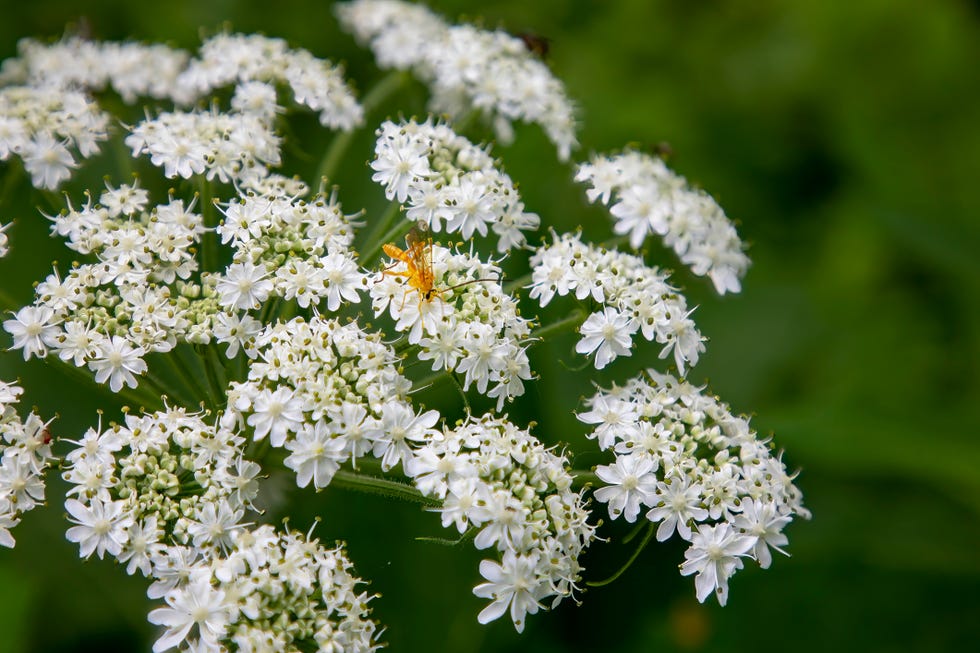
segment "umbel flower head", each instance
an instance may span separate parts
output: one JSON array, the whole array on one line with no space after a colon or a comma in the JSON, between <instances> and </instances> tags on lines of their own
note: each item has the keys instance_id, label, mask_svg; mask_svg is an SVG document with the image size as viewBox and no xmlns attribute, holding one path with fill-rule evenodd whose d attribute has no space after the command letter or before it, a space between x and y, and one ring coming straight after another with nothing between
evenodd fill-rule
<instances>
[{"instance_id":1,"label":"umbel flower head","mask_svg":"<svg viewBox=\"0 0 980 653\"><path fill-rule=\"evenodd\" d=\"M166 582L157 591L168 605L150 611L148 618L150 622L167 628L153 646L154 653L175 649L182 651L279 651L295 653L311 650L368 653L379 649L377 624L369 618L369 603L374 597L358 588L363 582L353 574L352 565L341 547L329 549L307 535L295 532L278 532L269 525L252 530L244 529L233 532L227 552L211 557L203 557L184 564L176 582Z\"/></svg>"},{"instance_id":2,"label":"umbel flower head","mask_svg":"<svg viewBox=\"0 0 980 653\"><path fill-rule=\"evenodd\" d=\"M742 567L742 557L754 558L764 569L772 563L771 549L786 554L782 548L788 541L782 531L796 516L811 517L802 504L802 496L780 457L772 453L768 442L758 437L745 418L732 415L728 406L698 387L652 370L610 390L601 390L585 403L591 409L577 416L582 422L595 425L589 437L596 439L600 448L615 453L614 464L599 466L595 471L604 485L594 493L597 500L608 504L610 517L634 521L645 508L647 520L658 525L656 536L661 542L676 534L690 543L681 571L683 575L697 574L697 597L702 602L713 592L723 606L727 600L729 576Z\"/></svg>"},{"instance_id":3,"label":"umbel flower head","mask_svg":"<svg viewBox=\"0 0 980 653\"><path fill-rule=\"evenodd\" d=\"M515 139L514 121L540 125L564 162L577 146L573 105L545 61L509 33L449 23L424 7L396 0L356 0L337 7L339 20L389 73L358 102L342 68L274 37L221 33L207 39L196 53L145 44L24 40L0 72L0 161L23 168L31 185L47 191L64 186L64 209L48 217L51 233L78 257L37 282L30 305L10 307L3 323L15 365L39 358L91 379L99 390L134 407L113 418L64 437L58 469L66 483L66 536L84 558L108 556L147 581L151 623L160 626L154 652L374 651L381 645L368 594L341 544L323 545L308 534L263 524L259 482L286 469L300 490L284 493L277 505L284 513L316 492L364 491L423 504L455 538L484 553L472 570L472 593L486 602L474 616L481 625L505 617L522 633L529 616L578 598L589 577L583 554L603 537L592 506L644 527L661 542L676 535L687 544L681 574L694 577L696 598L727 602L730 577L750 559L766 569L787 546L786 526L809 513L781 454L720 400L684 378L698 363L707 342L678 283L643 246L656 233L696 275L709 277L719 293L738 292L749 262L734 226L714 201L656 158L629 151L576 164L574 178L586 184L585 200L609 207L611 243L592 244L547 206L534 206L489 144L473 140L472 117L488 123L500 143ZM14 546L11 527L45 499L44 475L54 457L46 422L14 410L24 390L0 381L0 546ZM581 380L620 379L583 401L543 406L536 348L563 331L579 334L567 354L587 356L585 365L563 367ZM396 97L409 74L424 83L433 115L382 120L371 110ZM291 142L297 111L309 129L327 128L337 133L311 176L306 142ZM120 181L114 169L97 188L82 185L110 157L94 157L105 145L140 164L141 176ZM594 439L604 462L589 469L571 468L580 453L557 439L580 440ZM583 426L566 438L534 423L555 424L549 411L574 411ZM359 128L375 135L370 162L353 153ZM657 365L624 382L622 357ZM327 187L341 164L364 183ZM120 102L139 105L124 123L106 111ZM14 245L8 222L0 227L0 257Z\"/></svg>"},{"instance_id":4,"label":"umbel flower head","mask_svg":"<svg viewBox=\"0 0 980 653\"><path fill-rule=\"evenodd\" d=\"M44 475L52 460L51 436L47 429L48 425L33 411L22 421L15 409L23 389L16 384L0 381L0 547L14 548L15 541L9 530L20 523L21 515L44 503L45 495L45 484Z\"/></svg>"}]
</instances>

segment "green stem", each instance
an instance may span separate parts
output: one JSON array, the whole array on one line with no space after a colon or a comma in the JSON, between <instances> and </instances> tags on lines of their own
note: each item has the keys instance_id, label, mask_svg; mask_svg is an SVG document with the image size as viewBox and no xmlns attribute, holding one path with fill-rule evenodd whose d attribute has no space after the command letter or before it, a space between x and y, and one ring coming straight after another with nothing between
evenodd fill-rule
<instances>
[{"instance_id":1,"label":"green stem","mask_svg":"<svg viewBox=\"0 0 980 653\"><path fill-rule=\"evenodd\" d=\"M214 229L217 225L212 193L211 182L203 175L197 175L199 189L200 207L204 225L207 230L201 237L202 259L202 267L204 271L217 271L217 235Z\"/></svg>"},{"instance_id":2,"label":"green stem","mask_svg":"<svg viewBox=\"0 0 980 653\"><path fill-rule=\"evenodd\" d=\"M4 288L0 288L0 304L2 304L3 309L15 312L23 307L17 302L16 302L12 296L8 295Z\"/></svg>"},{"instance_id":3,"label":"green stem","mask_svg":"<svg viewBox=\"0 0 980 653\"><path fill-rule=\"evenodd\" d=\"M259 321L263 324L270 324L274 318L278 316L281 301L281 297L276 296L267 299L260 312Z\"/></svg>"},{"instance_id":4,"label":"green stem","mask_svg":"<svg viewBox=\"0 0 980 653\"><path fill-rule=\"evenodd\" d=\"M439 507L443 504L438 500L425 496L414 487L406 483L360 474L346 470L338 470L334 476L331 485L342 488L417 504L427 507Z\"/></svg>"},{"instance_id":5,"label":"green stem","mask_svg":"<svg viewBox=\"0 0 980 653\"><path fill-rule=\"evenodd\" d=\"M570 473L573 478L573 487L580 488L597 484L601 481L596 474L591 470L571 470Z\"/></svg>"},{"instance_id":6,"label":"green stem","mask_svg":"<svg viewBox=\"0 0 980 653\"><path fill-rule=\"evenodd\" d=\"M178 393L174 392L166 387L166 384L157 376L147 370L142 377L147 384L162 397L171 397L175 398L182 403L186 405L186 400Z\"/></svg>"},{"instance_id":7,"label":"green stem","mask_svg":"<svg viewBox=\"0 0 980 653\"><path fill-rule=\"evenodd\" d=\"M510 294L514 291L527 285L532 279L532 273L528 273L524 275L508 281L503 286L504 293Z\"/></svg>"},{"instance_id":8,"label":"green stem","mask_svg":"<svg viewBox=\"0 0 980 653\"><path fill-rule=\"evenodd\" d=\"M406 230L406 225L396 219L400 214L401 205L393 200L367 238L367 243L371 245L359 258L362 266L367 267L380 252L384 243L389 242Z\"/></svg>"},{"instance_id":9,"label":"green stem","mask_svg":"<svg viewBox=\"0 0 980 653\"><path fill-rule=\"evenodd\" d=\"M207 393L204 387L200 384L198 375L191 371L180 352L181 347L177 347L167 358L183 382L191 388L191 392L199 398L198 403L206 402L207 398Z\"/></svg>"},{"instance_id":10,"label":"green stem","mask_svg":"<svg viewBox=\"0 0 980 653\"><path fill-rule=\"evenodd\" d=\"M161 399L138 389L132 389L125 385L117 392L113 392L103 385L95 382L92 376L74 365L55 356L50 356L44 359L45 363L62 369L68 376L73 377L109 396L120 397L125 401L133 403L135 407L146 408L156 408L162 405Z\"/></svg>"},{"instance_id":11,"label":"green stem","mask_svg":"<svg viewBox=\"0 0 980 653\"><path fill-rule=\"evenodd\" d=\"M648 544L654 533L655 525L651 522L647 528L642 541L624 565L618 571L608 578L601 581L587 582L586 585L590 587L601 587L610 584L620 577L635 561Z\"/></svg>"},{"instance_id":12,"label":"green stem","mask_svg":"<svg viewBox=\"0 0 980 653\"><path fill-rule=\"evenodd\" d=\"M205 363L206 368L211 370L215 378L215 382L219 384L216 389L216 407L223 407L226 402L224 399L226 395L225 388L227 388L227 376L225 372L224 364L219 355L216 344L213 341L205 346L208 360Z\"/></svg>"},{"instance_id":13,"label":"green stem","mask_svg":"<svg viewBox=\"0 0 980 653\"><path fill-rule=\"evenodd\" d=\"M126 132L120 129L118 134L112 138L112 145L114 157L118 168L118 172L121 178L128 181L133 178L133 158L129 149L125 144Z\"/></svg>"},{"instance_id":14,"label":"green stem","mask_svg":"<svg viewBox=\"0 0 980 653\"><path fill-rule=\"evenodd\" d=\"M450 379L451 377L446 371L442 370L425 377L413 383L412 392L416 392L438 384Z\"/></svg>"},{"instance_id":15,"label":"green stem","mask_svg":"<svg viewBox=\"0 0 980 653\"><path fill-rule=\"evenodd\" d=\"M208 355L207 351L202 351L202 347L207 349L207 345L197 345L194 350L200 359L205 371L205 375L208 383L208 391L207 395L212 406L218 406L222 387L218 380L215 369L209 360L206 360Z\"/></svg>"},{"instance_id":16,"label":"green stem","mask_svg":"<svg viewBox=\"0 0 980 653\"><path fill-rule=\"evenodd\" d=\"M465 393L464 387L460 381L457 374L453 373L450 375L455 384L459 394L462 400L467 414L472 413L471 408Z\"/></svg>"},{"instance_id":17,"label":"green stem","mask_svg":"<svg viewBox=\"0 0 980 653\"><path fill-rule=\"evenodd\" d=\"M585 321L586 315L585 310L577 309L565 318L556 322L532 330L531 337L535 339L544 339L556 333L571 330L577 327Z\"/></svg>"},{"instance_id":18,"label":"green stem","mask_svg":"<svg viewBox=\"0 0 980 653\"><path fill-rule=\"evenodd\" d=\"M12 156L8 163L8 170L0 197L0 205L4 204L15 186L23 175L24 169L19 159Z\"/></svg>"},{"instance_id":19,"label":"green stem","mask_svg":"<svg viewBox=\"0 0 980 653\"><path fill-rule=\"evenodd\" d=\"M337 134L326 151L318 166L314 180L332 179L351 144L356 132L355 128ZM402 71L394 71L383 78L366 93L362 101L365 119L382 103L401 88L408 78L408 74Z\"/></svg>"}]
</instances>

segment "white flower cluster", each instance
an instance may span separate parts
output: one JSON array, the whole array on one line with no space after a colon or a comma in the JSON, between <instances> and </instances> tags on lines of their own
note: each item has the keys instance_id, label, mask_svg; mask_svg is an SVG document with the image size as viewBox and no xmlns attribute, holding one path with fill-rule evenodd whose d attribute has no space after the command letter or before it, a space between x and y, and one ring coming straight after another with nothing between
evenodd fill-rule
<instances>
[{"instance_id":1,"label":"white flower cluster","mask_svg":"<svg viewBox=\"0 0 980 653\"><path fill-rule=\"evenodd\" d=\"M186 66L189 59L188 53L160 44L97 42L71 37L56 43L46 44L33 39L22 39L18 44L18 57L4 60L0 82L25 84L36 87L82 88L96 92L110 86L127 103L134 103L139 96L159 99L180 98L190 101L186 88L177 83L178 75Z\"/></svg>"},{"instance_id":2,"label":"white flower cluster","mask_svg":"<svg viewBox=\"0 0 980 653\"><path fill-rule=\"evenodd\" d=\"M521 39L500 30L492 31L478 29L470 25L450 25L424 7L397 0L357 0L337 6L337 13L341 23L361 43L370 46L380 67L410 70L431 88L430 110L459 119L478 109L493 125L500 141L507 142L513 139L512 120L540 124L549 138L556 145L560 160L567 160L576 144L574 110L561 82L556 79L545 64L532 53Z\"/></svg>"},{"instance_id":3,"label":"white flower cluster","mask_svg":"<svg viewBox=\"0 0 980 653\"><path fill-rule=\"evenodd\" d=\"M309 202L291 196L248 193L231 201L223 210L226 219L216 228L221 241L234 247L233 262L219 278L216 287L220 304L230 313L240 310L256 308L271 295L295 301L304 308L324 302L329 310L336 311L343 301L355 303L360 301L359 290L366 289L367 282L350 251L353 235L349 222L334 194L329 197L318 195Z\"/></svg>"},{"instance_id":4,"label":"white flower cluster","mask_svg":"<svg viewBox=\"0 0 980 653\"><path fill-rule=\"evenodd\" d=\"M110 86L127 103L133 103L140 97L171 100L182 105L190 104L222 87L235 86L237 95L250 96L249 87L270 89L259 93L276 101L275 84L282 84L290 88L295 102L317 112L322 126L349 131L363 122L363 111L345 80L342 68L300 49L290 49L284 40L257 35L219 34L204 42L197 58L191 60L188 53L162 45L149 45L131 42L120 43L87 41L76 37L49 44L26 38L18 43L19 57L5 60L0 75L0 84L20 84L38 88L83 89L96 92Z\"/></svg>"},{"instance_id":5,"label":"white flower cluster","mask_svg":"<svg viewBox=\"0 0 980 653\"><path fill-rule=\"evenodd\" d=\"M485 624L509 612L517 632L523 632L526 613L535 614L546 599L552 598L551 608L572 595L583 570L577 559L595 537L582 494L573 491L566 459L545 448L532 434L501 417L487 414L481 418L471 417L420 448L407 471L422 494L442 500L441 514L443 527L455 526L459 534L475 533L474 544L480 550L495 548L501 558L481 561L480 572L487 581L474 588L475 595L493 601L479 613L478 621Z\"/></svg>"},{"instance_id":6,"label":"white flower cluster","mask_svg":"<svg viewBox=\"0 0 980 653\"><path fill-rule=\"evenodd\" d=\"M9 223L5 224L0 224L0 258L5 257L9 252L9 238L5 231L14 223Z\"/></svg>"},{"instance_id":7,"label":"white flower cluster","mask_svg":"<svg viewBox=\"0 0 980 653\"><path fill-rule=\"evenodd\" d=\"M246 180L267 175L267 166L278 166L280 162L280 138L274 131L269 109L263 104L256 110L250 110L255 104L242 102L239 109L228 112L210 111L164 112L155 118L149 118L135 125L125 140L134 158L144 153L148 154L153 165L163 168L166 177L188 179L195 175L205 174L208 180L217 179L222 182ZM271 101L274 105L274 88L265 87L272 95ZM255 87L246 87L243 92L255 91Z\"/></svg>"},{"instance_id":8,"label":"white flower cluster","mask_svg":"<svg viewBox=\"0 0 980 653\"><path fill-rule=\"evenodd\" d=\"M265 652L301 653L306 651L368 653L381 647L376 640L377 624L370 619L369 601L374 597L356 589L364 582L353 575L353 568L342 547L328 549L306 535L294 532L279 533L270 526L262 526L252 530L240 529L233 531L227 554L196 559L181 556L181 550L172 550L170 558L175 562L150 590L150 597L162 597L168 605L149 612L149 622L167 627L152 649L156 653L173 649L194 653Z\"/></svg>"},{"instance_id":9,"label":"white flower cluster","mask_svg":"<svg viewBox=\"0 0 980 653\"><path fill-rule=\"evenodd\" d=\"M13 349L22 349L25 360L32 356L45 357L52 348L62 360L80 367L86 365L95 373L97 383L108 382L113 391L137 385L136 376L147 370L143 357L147 352L169 352L179 341L206 342L210 339L212 318L219 311L212 291L202 298L202 288L190 278L199 269L194 253L204 229L201 217L178 199L147 209L147 192L135 186L124 185L104 191L98 203L89 202L52 218L54 232L65 237L70 248L81 253L97 255L99 262L75 265L63 279L56 270L37 286L35 304L20 309L3 327L14 337Z\"/></svg>"},{"instance_id":10,"label":"white flower cluster","mask_svg":"<svg viewBox=\"0 0 980 653\"><path fill-rule=\"evenodd\" d=\"M16 542L10 532L20 521L21 516L43 502L45 489L44 474L52 459L50 443L51 439L46 423L33 411L23 421L14 409L24 389L16 384L0 381L0 546L13 548Z\"/></svg>"},{"instance_id":11,"label":"white flower cluster","mask_svg":"<svg viewBox=\"0 0 980 653\"><path fill-rule=\"evenodd\" d=\"M631 356L632 337L638 330L645 339L664 344L659 357L664 358L672 352L678 369L683 375L686 365L695 365L704 349L703 339L690 316L694 309L688 310L685 297L668 283L668 275L646 265L639 257L582 243L578 234L564 234L552 244L540 247L531 258L532 274L530 297L539 301L542 307L548 304L556 294L562 296L573 292L578 300L591 299L604 305L604 309L592 313L578 330L582 336L575 350L584 355L595 354L595 368L601 369L620 356Z\"/></svg>"},{"instance_id":12,"label":"white flower cluster","mask_svg":"<svg viewBox=\"0 0 980 653\"><path fill-rule=\"evenodd\" d=\"M495 265L483 262L474 255L455 252L427 241L417 243L412 252L403 252L389 245L385 251L401 254L370 289L375 316L387 312L395 322L395 330L408 333L408 342L419 347L418 359L432 361L432 370L463 374L463 390L474 384L480 393L497 400L498 411L509 400L524 393L524 381L533 378L526 350L530 336L530 321L520 316L517 302L500 286L501 270Z\"/></svg>"},{"instance_id":13,"label":"white flower cluster","mask_svg":"<svg viewBox=\"0 0 980 653\"><path fill-rule=\"evenodd\" d=\"M369 453L381 460L385 471L412 457L410 442L428 440L439 415L435 410L417 414L406 397L412 385L396 368L398 360L391 348L381 342L381 334L367 334L354 323L345 325L318 317L308 322L300 318L270 326L256 338L257 359L250 364L247 382L231 384L228 391L228 409L222 421L226 428L242 429L249 426L256 441L268 436L272 446L283 447L290 453L283 463L297 473L298 486L327 487L341 464Z\"/></svg>"},{"instance_id":14,"label":"white flower cluster","mask_svg":"<svg viewBox=\"0 0 980 653\"><path fill-rule=\"evenodd\" d=\"M424 224L434 232L440 232L444 226L448 233L459 232L467 241L476 233L486 237L489 227L498 237L497 250L503 252L526 245L525 231L538 229L540 221L536 214L525 212L523 203L510 177L498 170L496 163L484 148L476 146L446 125L427 120L423 123L404 121L400 123L384 122L378 130L372 179L385 187L386 197L407 205L406 217Z\"/></svg>"},{"instance_id":15,"label":"white flower cluster","mask_svg":"<svg viewBox=\"0 0 980 653\"><path fill-rule=\"evenodd\" d=\"M156 567L166 564L166 547L183 544L201 550L218 551L230 548L234 531L243 527L242 518L257 494L259 466L243 458L244 438L218 424L207 424L203 415L175 407L143 416L127 415L123 425L114 425L104 431L89 429L65 459L64 479L71 485L65 505L74 526L67 531L68 540L79 544L81 557L110 555L127 566L127 573L157 577Z\"/></svg>"},{"instance_id":16,"label":"white flower cluster","mask_svg":"<svg viewBox=\"0 0 980 653\"><path fill-rule=\"evenodd\" d=\"M349 131L363 122L363 110L356 100L345 80L342 68L315 57L306 50L290 49L284 40L257 35L219 34L206 41L201 47L199 56L176 78L178 88L191 89L198 95L205 95L221 87L235 84L239 89L251 82L264 82L271 85L284 84L291 89L295 102L318 112L320 123L327 127Z\"/></svg>"},{"instance_id":17,"label":"white flower cluster","mask_svg":"<svg viewBox=\"0 0 980 653\"><path fill-rule=\"evenodd\" d=\"M11 86L0 89L0 161L5 161L12 155L20 158L35 187L53 190L70 177L77 164L73 151L84 159L99 152L99 143L108 139L109 116L103 112L82 92L54 87Z\"/></svg>"},{"instance_id":18,"label":"white flower cluster","mask_svg":"<svg viewBox=\"0 0 980 653\"><path fill-rule=\"evenodd\" d=\"M575 179L592 186L586 193L590 202L600 201L611 206L609 210L615 220L614 231L618 234L629 234L632 247L637 250L650 232L660 235L695 275L709 277L720 294L740 291L742 278L750 262L734 226L714 199L701 190L690 188L685 179L670 170L660 158L632 151L608 157L595 156L590 163L580 165Z\"/></svg>"},{"instance_id":19,"label":"white flower cluster","mask_svg":"<svg viewBox=\"0 0 980 653\"><path fill-rule=\"evenodd\" d=\"M779 551L788 541L782 531L796 515L809 519L809 513L802 505L802 496L779 456L774 455L767 440L761 440L745 418L731 414L729 406L695 386L649 369L645 376L634 377L624 385L601 391L586 401L589 410L578 415L579 421L596 426L590 435L602 450L612 450L616 457L614 464L599 466L595 472L604 485L594 492L596 500L608 503L610 517L635 521L642 510L649 508L645 518L658 525L657 541L664 541L675 533L690 543L680 570L683 575L696 574L697 598L702 602L713 592L723 606L727 600L729 576L742 567L744 557L754 558L764 569L772 563L770 548Z\"/></svg>"}]
</instances>

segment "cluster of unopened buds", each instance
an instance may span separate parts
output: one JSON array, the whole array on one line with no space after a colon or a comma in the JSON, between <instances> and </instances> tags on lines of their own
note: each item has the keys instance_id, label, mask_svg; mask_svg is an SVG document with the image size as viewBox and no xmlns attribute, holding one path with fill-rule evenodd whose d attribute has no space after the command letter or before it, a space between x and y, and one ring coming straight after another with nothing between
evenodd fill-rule
<instances>
[{"instance_id":1,"label":"cluster of unopened buds","mask_svg":"<svg viewBox=\"0 0 980 653\"><path fill-rule=\"evenodd\" d=\"M482 119L504 144L515 138L515 122L539 124L565 161L576 149L574 107L546 63L517 36L446 22L426 8L398 0L356 0L339 6L339 20L392 74L378 85L394 92L408 72L429 87L435 117L379 121L358 101L341 68L273 38L219 33L205 42L197 55L157 45L98 43L72 38L50 45L27 39L0 72L0 159L8 176L23 171L40 191L65 188L64 206L47 216L52 232L80 258L40 280L28 306L11 306L3 326L18 357L46 359L141 407L86 431L51 440L57 426L16 411L22 388L0 381L0 545L14 546L10 529L44 498L44 476L56 452L67 490L68 537L84 556L109 556L148 579L148 597L166 602L148 614L163 630L153 651L371 651L380 646L370 600L342 547L326 547L308 534L261 524L262 480L275 464L290 470L298 487L363 489L383 476L389 492L429 505L463 541L486 553L473 593L489 602L477 617L483 624L507 614L520 632L528 615L578 597L587 576L580 555L599 538L595 504L606 504L611 519L646 520L659 542L676 535L689 545L680 573L695 576L697 598L727 601L729 577L749 559L767 568L788 543L783 531L795 516L809 516L780 454L722 402L684 379L705 351L705 340L676 281L648 261L647 238L658 236L696 276L708 276L719 293L738 292L749 262L735 228L710 196L692 187L657 157L636 151L594 156L576 168L584 199L609 206L613 237L604 245L585 242L580 232L542 231L550 223L547 205L529 210L497 157L459 132ZM510 420L504 411L537 380L533 348L560 331L577 330L581 373L612 367L619 357L656 355L671 362L677 375L652 369L576 403L549 408L575 413L610 463L575 471L554 433ZM364 170L390 204L388 211L343 213L355 200L325 186L350 143L346 132L376 129L374 156ZM313 179L281 174L286 107L313 111L322 125L340 131ZM113 138L125 152L156 169L159 180L107 178L104 188L77 189L69 184L74 172ZM111 90L127 105L147 101L143 119L129 126L113 120L95 99ZM427 409L420 400L450 387L459 411ZM18 245L5 226L0 227L0 257Z\"/></svg>"}]
</instances>

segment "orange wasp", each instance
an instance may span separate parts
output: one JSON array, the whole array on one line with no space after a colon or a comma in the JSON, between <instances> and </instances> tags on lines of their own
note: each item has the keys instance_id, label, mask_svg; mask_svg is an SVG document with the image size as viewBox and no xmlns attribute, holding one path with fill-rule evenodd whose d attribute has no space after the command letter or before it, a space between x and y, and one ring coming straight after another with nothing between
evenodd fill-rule
<instances>
[{"instance_id":1,"label":"orange wasp","mask_svg":"<svg viewBox=\"0 0 980 653\"><path fill-rule=\"evenodd\" d=\"M382 244L382 248L385 254L396 261L392 265L382 270L382 275L386 275L404 277L410 289L417 290L419 297L419 304L429 301L435 296L442 298L442 293L473 283L488 281L496 281L496 279L474 279L444 288L436 288L432 262L432 253L433 241L427 234L425 223L419 223L410 230L406 237L406 249L404 250L391 243ZM405 271L390 271L399 261L406 265Z\"/></svg>"}]
</instances>

